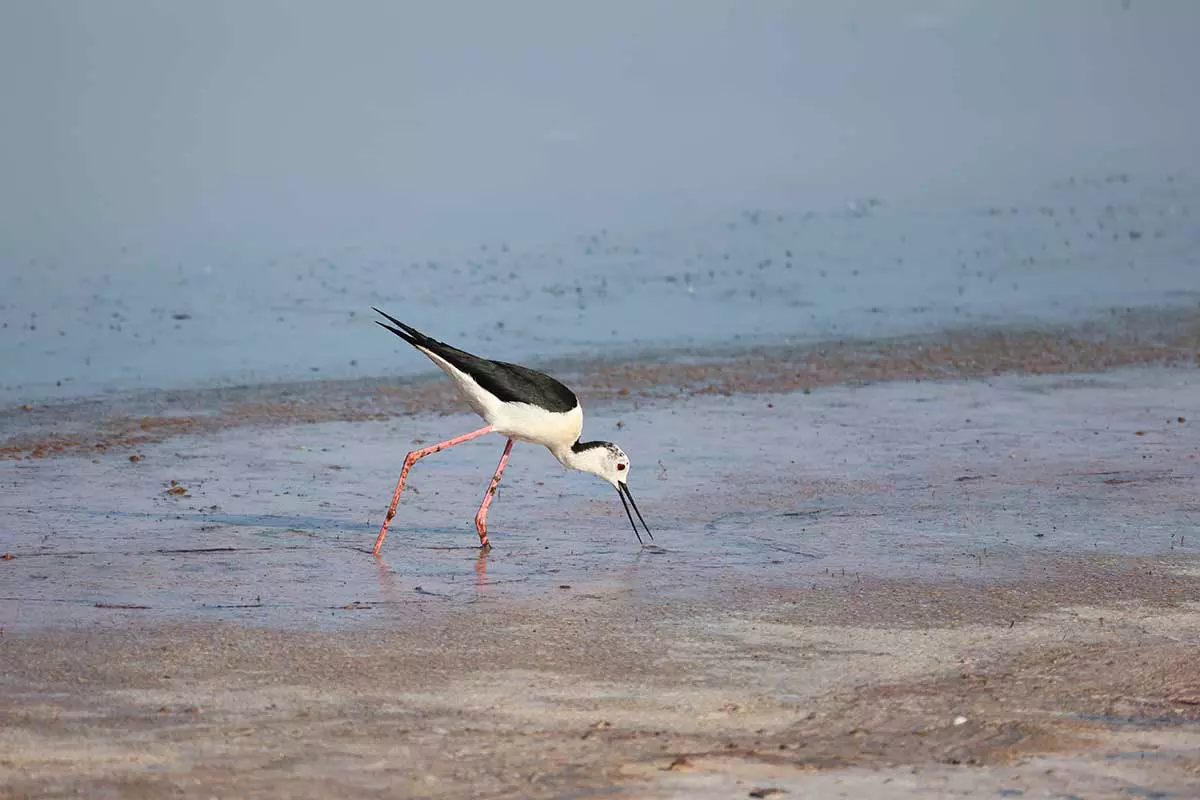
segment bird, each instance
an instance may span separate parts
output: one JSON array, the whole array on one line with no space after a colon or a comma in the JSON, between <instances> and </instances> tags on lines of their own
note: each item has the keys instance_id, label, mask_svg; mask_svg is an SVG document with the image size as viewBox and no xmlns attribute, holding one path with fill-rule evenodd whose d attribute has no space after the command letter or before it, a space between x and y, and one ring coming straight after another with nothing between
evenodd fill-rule
<instances>
[{"instance_id":1,"label":"bird","mask_svg":"<svg viewBox=\"0 0 1200 800\"><path fill-rule=\"evenodd\" d=\"M631 505L651 541L654 537L641 514L628 487L630 460L620 447L609 441L581 441L583 410L575 393L555 378L524 366L482 358L430 337L373 306L390 324L375 319L376 323L421 351L452 379L466 404L487 423L483 428L407 453L392 499L372 551L378 557L411 468L419 459L492 432L508 437L506 446L474 520L482 552L490 549L486 517L515 441L544 445L565 468L594 474L615 487L640 545L643 541L630 509Z\"/></svg>"}]
</instances>

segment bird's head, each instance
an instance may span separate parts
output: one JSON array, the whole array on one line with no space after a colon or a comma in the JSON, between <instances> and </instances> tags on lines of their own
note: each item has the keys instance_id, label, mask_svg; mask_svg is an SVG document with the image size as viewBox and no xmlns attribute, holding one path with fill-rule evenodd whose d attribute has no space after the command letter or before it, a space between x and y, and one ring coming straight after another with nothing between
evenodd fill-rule
<instances>
[{"instance_id":1,"label":"bird's head","mask_svg":"<svg viewBox=\"0 0 1200 800\"><path fill-rule=\"evenodd\" d=\"M627 483L630 464L628 456L614 443L602 441L578 442L573 447L573 466L577 469L596 475L618 489L622 483Z\"/></svg>"},{"instance_id":2,"label":"bird's head","mask_svg":"<svg viewBox=\"0 0 1200 800\"><path fill-rule=\"evenodd\" d=\"M631 507L652 541L653 536L638 509L628 486L628 477L630 470L630 460L621 448L614 443L602 441L578 442L572 447L571 466L581 471L589 472L603 479L616 489L640 543L641 536L630 512Z\"/></svg>"}]
</instances>

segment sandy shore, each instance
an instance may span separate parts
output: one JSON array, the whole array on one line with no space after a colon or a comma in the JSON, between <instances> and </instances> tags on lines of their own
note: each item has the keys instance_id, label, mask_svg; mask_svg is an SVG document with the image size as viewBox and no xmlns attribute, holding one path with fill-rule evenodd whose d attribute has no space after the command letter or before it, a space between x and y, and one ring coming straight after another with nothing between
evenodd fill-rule
<instances>
[{"instance_id":1,"label":"sandy shore","mask_svg":"<svg viewBox=\"0 0 1200 800\"><path fill-rule=\"evenodd\" d=\"M1123 340L1080 336L1039 333L1042 351L1064 356L1056 374L994 376L967 340L931 354L928 344L889 345L894 373L816 380L796 361L785 377L752 358L719 362L708 387L689 378L666 383L594 365L580 371L621 378L607 392L596 377L587 434L618 440L634 459L631 482L660 547L639 551L610 490L560 470L546 453L518 447L493 512L494 550L481 560L472 549L471 515L502 443L487 438L421 462L380 562L367 553L403 453L413 442L464 430L471 417L440 414L435 384L392 387L392 396L428 391L430 407L405 416L341 413L233 424L230 409L251 401L192 394L190 412L146 397L56 422L54 408L31 409L1 468L0 576L0 783L6 796L115 796L714 797L1194 797L1200 790L1200 531L1199 373L1192 367L1113 365L1188 361L1187 338L1142 330ZM98 441L120 425L153 418L164 422L138 442ZM298 407L337 409L341 387L294 398ZM78 443L33 454L31 442L71 435ZM217 421L164 432L172 415ZM866 348L853 369L883 369ZM973 351L971 373L952 362Z\"/></svg>"}]
</instances>

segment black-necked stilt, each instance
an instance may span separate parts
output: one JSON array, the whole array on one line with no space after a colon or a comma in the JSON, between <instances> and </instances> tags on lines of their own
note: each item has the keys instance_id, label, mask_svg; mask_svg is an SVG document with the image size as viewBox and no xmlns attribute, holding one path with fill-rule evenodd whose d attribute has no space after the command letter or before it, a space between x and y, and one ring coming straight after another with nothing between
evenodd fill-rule
<instances>
[{"instance_id":1,"label":"black-necked stilt","mask_svg":"<svg viewBox=\"0 0 1200 800\"><path fill-rule=\"evenodd\" d=\"M484 428L407 453L393 497L373 550L378 555L397 507L408 473L415 462L423 457L491 432L509 437L498 466L475 518L475 522L482 548L489 548L486 523L487 512L506 465L515 439L543 445L567 468L595 474L615 487L640 544L641 538L630 510L631 505L649 536L653 538L628 488L629 458L616 444L604 441L580 442L584 416L578 399L572 391L554 378L523 366L484 359L431 338L380 310L373 309L396 326L378 323L425 354L453 380L469 406L488 423Z\"/></svg>"}]
</instances>

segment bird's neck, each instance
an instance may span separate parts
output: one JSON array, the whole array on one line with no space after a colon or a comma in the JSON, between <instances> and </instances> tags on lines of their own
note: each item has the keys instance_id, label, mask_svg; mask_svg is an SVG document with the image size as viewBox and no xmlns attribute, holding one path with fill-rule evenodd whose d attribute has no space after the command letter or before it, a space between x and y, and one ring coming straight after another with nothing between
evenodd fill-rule
<instances>
[{"instance_id":1,"label":"bird's neck","mask_svg":"<svg viewBox=\"0 0 1200 800\"><path fill-rule=\"evenodd\" d=\"M550 451L554 456L565 468L575 470L581 470L581 455L569 446L558 448L550 448Z\"/></svg>"},{"instance_id":2,"label":"bird's neck","mask_svg":"<svg viewBox=\"0 0 1200 800\"><path fill-rule=\"evenodd\" d=\"M578 440L575 444L570 446L550 449L551 452L555 457L565 468L580 471L592 471L589 463L590 451L586 450L576 450L574 445L578 445Z\"/></svg>"}]
</instances>

